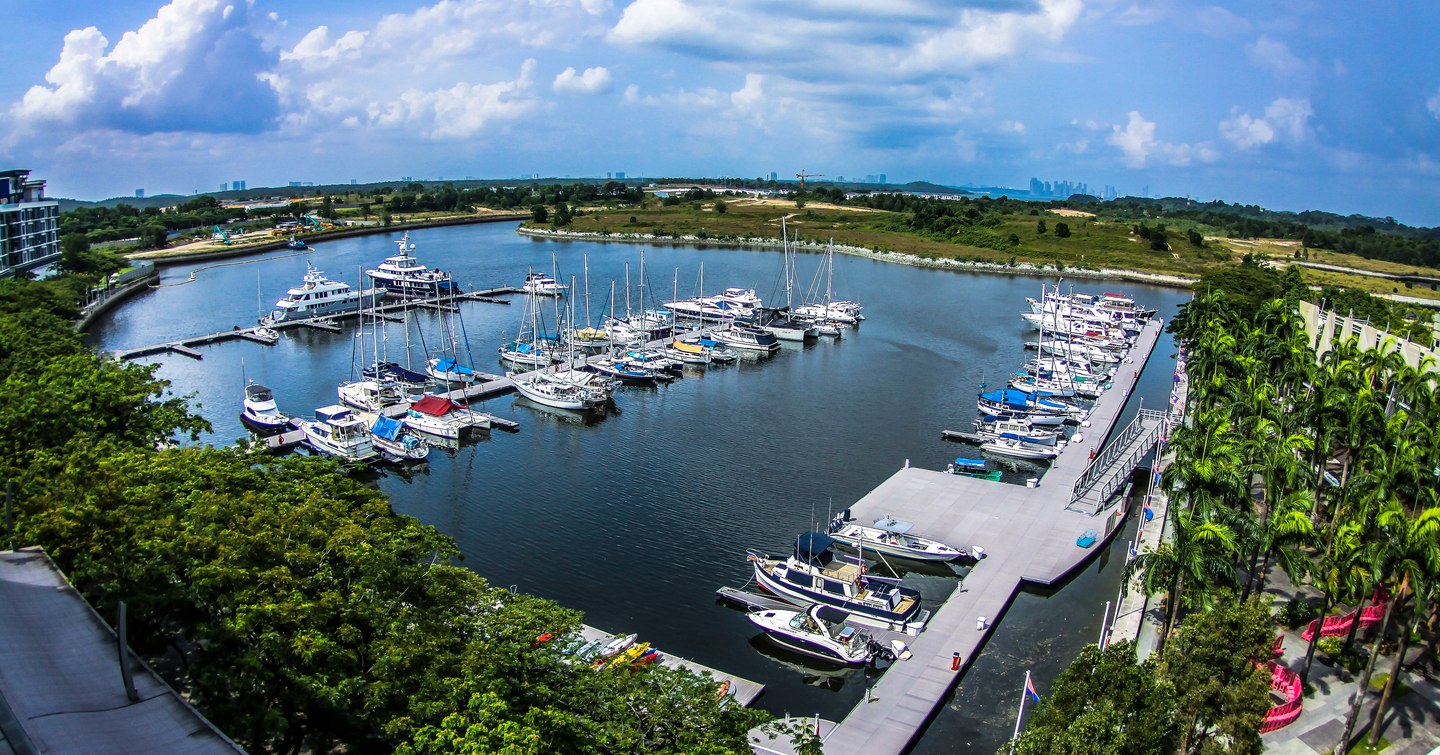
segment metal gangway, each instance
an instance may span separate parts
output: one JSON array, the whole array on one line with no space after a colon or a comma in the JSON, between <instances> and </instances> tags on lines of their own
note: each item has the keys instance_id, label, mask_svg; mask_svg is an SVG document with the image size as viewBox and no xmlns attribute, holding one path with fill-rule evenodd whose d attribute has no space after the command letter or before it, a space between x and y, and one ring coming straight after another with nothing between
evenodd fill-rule
<instances>
[{"instance_id":1,"label":"metal gangway","mask_svg":"<svg viewBox=\"0 0 1440 755\"><path fill-rule=\"evenodd\" d=\"M1166 435L1169 429L1171 416L1167 412L1141 409L1131 423L1127 426L1092 460L1074 484L1068 509L1096 515L1105 505L1124 485L1132 472Z\"/></svg>"}]
</instances>

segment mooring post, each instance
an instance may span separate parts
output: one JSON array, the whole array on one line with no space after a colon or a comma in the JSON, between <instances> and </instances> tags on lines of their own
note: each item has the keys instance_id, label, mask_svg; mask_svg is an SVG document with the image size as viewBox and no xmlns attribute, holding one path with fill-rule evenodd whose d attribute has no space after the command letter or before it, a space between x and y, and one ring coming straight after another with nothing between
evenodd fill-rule
<instances>
[{"instance_id":1,"label":"mooring post","mask_svg":"<svg viewBox=\"0 0 1440 755\"><path fill-rule=\"evenodd\" d=\"M139 702L139 695L134 685L129 666L129 658L126 623L127 607L124 601L118 602L117 631L119 662L123 683L127 698L133 703Z\"/></svg>"}]
</instances>

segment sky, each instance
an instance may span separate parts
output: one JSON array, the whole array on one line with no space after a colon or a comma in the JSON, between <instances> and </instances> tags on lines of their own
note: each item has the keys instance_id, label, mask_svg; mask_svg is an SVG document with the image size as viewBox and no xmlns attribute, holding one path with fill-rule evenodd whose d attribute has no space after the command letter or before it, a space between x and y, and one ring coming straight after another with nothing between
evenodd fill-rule
<instances>
[{"instance_id":1,"label":"sky","mask_svg":"<svg viewBox=\"0 0 1440 755\"><path fill-rule=\"evenodd\" d=\"M0 39L0 168L27 168L48 181L48 195L87 199L218 190L222 182L245 180L249 186L450 178L680 176L792 177L801 170L853 180L884 173L892 184L918 179L951 185L1026 187L1031 177L1114 186L1124 195L1174 196L1388 217L1415 225L1440 226L1440 3L1417 0L1367 3L1310 0L1216 3L1173 0L769 0L250 0L9 0Z\"/></svg>"}]
</instances>

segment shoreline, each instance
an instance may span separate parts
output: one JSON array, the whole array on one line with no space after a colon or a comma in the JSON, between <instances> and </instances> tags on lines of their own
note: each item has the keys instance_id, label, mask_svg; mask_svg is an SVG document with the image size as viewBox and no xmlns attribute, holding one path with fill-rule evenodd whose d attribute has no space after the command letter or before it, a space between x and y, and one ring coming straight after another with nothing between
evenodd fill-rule
<instances>
[{"instance_id":1,"label":"shoreline","mask_svg":"<svg viewBox=\"0 0 1440 755\"><path fill-rule=\"evenodd\" d=\"M1175 288L1190 288L1198 279L1184 276L1119 269L1067 267L1018 263L1012 266L1007 263L928 258L902 252L882 252L863 247L835 244L834 252L886 262L938 269L999 273L1045 277L1056 275L1079 278L1123 280ZM778 239L754 238L739 240L702 239L697 236L670 237L647 234L611 234L518 227L515 232L523 235L561 241L574 240L662 245L712 246L722 248L747 248L778 249L782 246ZM808 242L800 242L800 248L812 252L822 252L827 246Z\"/></svg>"},{"instance_id":2,"label":"shoreline","mask_svg":"<svg viewBox=\"0 0 1440 755\"><path fill-rule=\"evenodd\" d=\"M409 223L394 223L389 226L378 225L349 227L322 235L303 238L307 245L348 238L413 229L499 222L513 222L530 218L529 214L516 214L443 218ZM166 254L165 250L153 250L126 255L126 259L148 261L158 265L243 256L286 248L287 238L255 244Z\"/></svg>"}]
</instances>

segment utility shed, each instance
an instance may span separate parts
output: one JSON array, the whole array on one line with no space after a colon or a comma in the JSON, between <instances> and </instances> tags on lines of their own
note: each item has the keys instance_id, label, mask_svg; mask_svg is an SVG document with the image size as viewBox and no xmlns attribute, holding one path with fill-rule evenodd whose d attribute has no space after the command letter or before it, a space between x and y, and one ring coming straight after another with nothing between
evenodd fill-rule
<instances>
[{"instance_id":1,"label":"utility shed","mask_svg":"<svg viewBox=\"0 0 1440 755\"><path fill-rule=\"evenodd\" d=\"M126 654L138 701L131 702L121 677L117 636L70 584L50 557L38 547L0 552L0 735L0 753L8 746L14 753L216 753L230 755L244 751L203 717L139 659Z\"/></svg>"}]
</instances>

